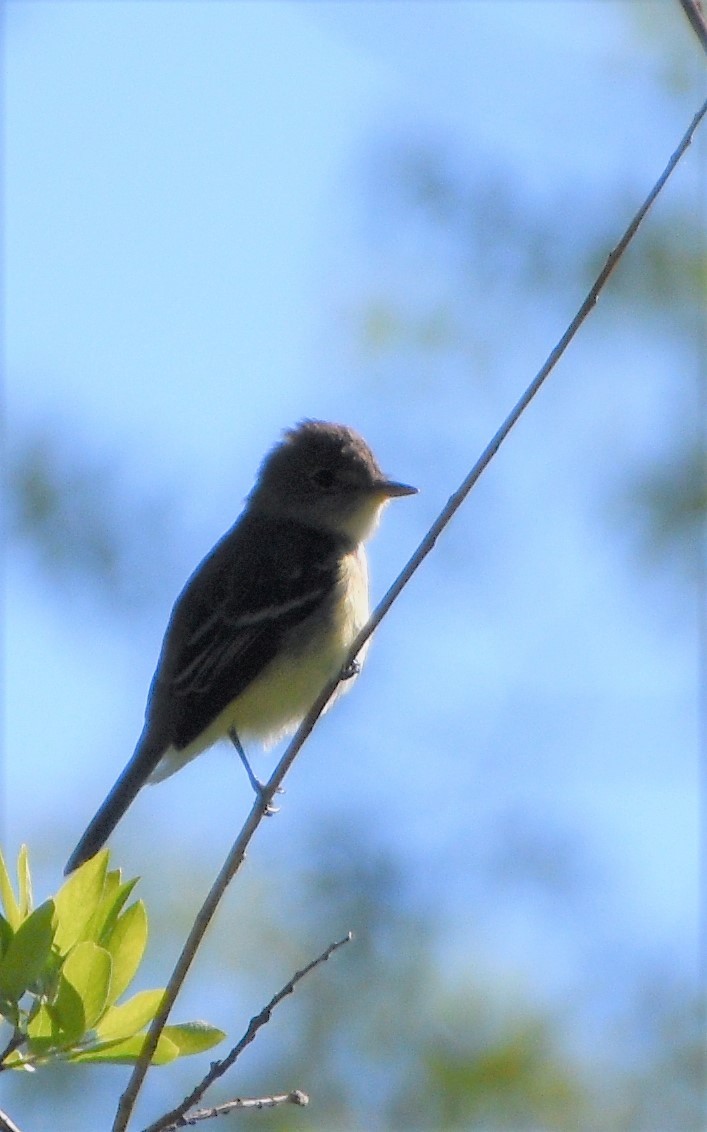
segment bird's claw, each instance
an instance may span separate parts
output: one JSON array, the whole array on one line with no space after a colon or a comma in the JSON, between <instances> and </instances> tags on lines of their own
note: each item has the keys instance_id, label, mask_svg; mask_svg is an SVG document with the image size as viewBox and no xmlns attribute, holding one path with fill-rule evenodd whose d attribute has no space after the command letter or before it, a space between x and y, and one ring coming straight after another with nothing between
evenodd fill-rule
<instances>
[{"instance_id":1,"label":"bird's claw","mask_svg":"<svg viewBox=\"0 0 707 1132\"><path fill-rule=\"evenodd\" d=\"M256 778L252 784L257 797L261 804L264 816L268 817L273 816L280 812L280 807L273 804L272 800L266 800L266 786L258 780ZM280 794L284 793L283 787L277 787L275 793Z\"/></svg>"},{"instance_id":2,"label":"bird's claw","mask_svg":"<svg viewBox=\"0 0 707 1132\"><path fill-rule=\"evenodd\" d=\"M361 666L358 660L355 658L342 669L340 679L343 681L351 679L358 675L361 669Z\"/></svg>"}]
</instances>

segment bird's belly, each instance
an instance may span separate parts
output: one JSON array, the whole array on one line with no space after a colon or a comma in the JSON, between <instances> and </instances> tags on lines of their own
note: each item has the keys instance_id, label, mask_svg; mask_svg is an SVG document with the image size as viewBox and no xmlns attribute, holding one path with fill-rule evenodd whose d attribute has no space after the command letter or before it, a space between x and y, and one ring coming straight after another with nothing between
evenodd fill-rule
<instances>
[{"instance_id":1,"label":"bird's belly","mask_svg":"<svg viewBox=\"0 0 707 1132\"><path fill-rule=\"evenodd\" d=\"M352 642L368 618L368 585L365 559L362 552L354 552L342 560L340 580L325 605L305 621L291 635L286 655L276 655L259 675L217 717L190 745L180 750L169 747L152 776L153 781L161 780L235 729L242 740L256 739L266 747L295 730L327 682L340 673ZM333 699L354 681L348 680L340 684ZM366 650L365 646L358 658L361 663Z\"/></svg>"},{"instance_id":2,"label":"bird's belly","mask_svg":"<svg viewBox=\"0 0 707 1132\"><path fill-rule=\"evenodd\" d=\"M340 580L324 607L305 621L292 637L286 657L275 657L260 676L221 714L229 719L221 734L233 726L244 739L251 737L270 745L297 727L325 685L340 673L352 642L368 618L368 585L364 553L355 552L342 560ZM337 694L351 684L351 680L340 683Z\"/></svg>"}]
</instances>

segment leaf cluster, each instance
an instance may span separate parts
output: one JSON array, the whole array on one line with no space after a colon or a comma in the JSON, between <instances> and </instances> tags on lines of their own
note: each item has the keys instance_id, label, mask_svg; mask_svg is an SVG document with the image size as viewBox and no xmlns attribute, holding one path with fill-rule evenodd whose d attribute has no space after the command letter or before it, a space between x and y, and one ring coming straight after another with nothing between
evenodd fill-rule
<instances>
[{"instance_id":1,"label":"leaf cluster","mask_svg":"<svg viewBox=\"0 0 707 1132\"><path fill-rule=\"evenodd\" d=\"M119 1002L135 977L144 954L148 936L147 916L142 900L127 904L138 879L123 882L120 870L108 870L108 852L104 850L71 875L55 895L34 909L28 855L24 845L19 852L17 867L17 896L0 852L0 1016L11 1028L11 1037L0 1053L0 1069L31 1069L55 1061L133 1063L140 1055L146 1030L161 1005L163 989L141 991ZM226 1035L207 1023L193 1022L166 1026L151 1061L157 1066L210 1048Z\"/></svg>"}]
</instances>

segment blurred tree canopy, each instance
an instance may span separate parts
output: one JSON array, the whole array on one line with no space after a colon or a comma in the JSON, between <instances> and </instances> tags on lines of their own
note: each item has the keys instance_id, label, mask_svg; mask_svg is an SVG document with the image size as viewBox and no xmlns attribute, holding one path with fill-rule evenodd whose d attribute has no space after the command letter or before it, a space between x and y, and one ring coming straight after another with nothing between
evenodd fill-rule
<instances>
[{"instance_id":1,"label":"blurred tree canopy","mask_svg":"<svg viewBox=\"0 0 707 1132\"><path fill-rule=\"evenodd\" d=\"M366 212L373 256L385 262L385 292L367 296L351 311L363 349L378 376L389 361L392 381L400 356L423 355L428 361L420 373L434 373L433 361L461 359L468 379L483 384L500 379L497 336L500 302L513 309L521 325L530 323L543 311L554 310L561 295L569 313L592 284L617 235L617 218L630 216L638 200L635 184L608 187L603 198L587 186L560 184L554 197L536 200L518 185L512 169L495 168L485 157L473 167L460 166L459 155L433 138L401 137L383 139L370 161ZM699 202L671 197L650 219L609 282L603 302L610 305L614 322L630 324L635 334L649 340L657 331L695 373L699 365L699 343L707 270ZM630 524L646 564L671 561L690 576L700 569L695 556L707 509L705 426L707 394L695 385L692 397L683 397L681 416L667 424L671 432L666 450L635 470L629 482L617 483L614 498L606 501L606 515ZM420 400L437 396L437 389L417 387Z\"/></svg>"},{"instance_id":2,"label":"blurred tree canopy","mask_svg":"<svg viewBox=\"0 0 707 1132\"><path fill-rule=\"evenodd\" d=\"M219 945L218 992L224 1015L212 1019L236 1036L255 985L262 1004L273 990L257 973L264 952L280 957L283 980L332 938L352 928L357 941L305 984L281 1010L243 1066L242 1089L251 1094L301 1087L317 1094L310 1110L251 1115L261 1129L420 1129L601 1129L605 1132L699 1129L703 1116L701 1008L690 989L674 983L664 969L628 971L618 994L624 1031L607 1033L600 1049L582 1032L587 1004L568 1001L560 1012L537 1002L531 989L508 985L470 952L463 973L439 963L443 947L434 906L416 907L407 891L405 870L361 823L353 834L337 824L291 854L288 869L276 877L250 879L239 897L253 921L235 953L230 939ZM607 187L602 197L586 186L563 183L542 200L517 182L513 171L483 157L473 167L435 136L383 136L367 162L363 226L386 266L383 283L370 279L351 313L350 336L379 376L381 358L392 358L390 379L409 355L460 358L466 382L488 383L497 373L495 308L499 301L515 306L521 327L562 301L571 312L636 201L635 183ZM7 485L10 541L30 557L44 584L62 594L87 588L121 617L130 609L148 607L164 577L171 572L181 524L170 487L157 499L125 485L124 466L117 454L88 455L68 414L62 422L30 421L10 438ZM660 333L683 345L696 331L705 278L699 213L674 196L651 218L610 284L614 320L631 320L640 336L660 320ZM631 513L638 544L651 555L691 569L707 505L702 427L698 412L675 421L668 451L617 486L606 515ZM40 1132L58 1104L88 1125L97 1110L84 1085L55 1072L8 1085L8 1110L17 1102L27 1131ZM165 955L172 951L204 880L195 865L176 893L165 886L165 910L149 909L161 929ZM676 86L688 81L679 59L666 48L665 73ZM538 843L528 836L513 846L513 858L525 865ZM96 1092L118 1094L119 1076L97 1075ZM193 1080L179 1067L169 1081L175 1096ZM566 883L576 893L588 882L579 871ZM423 411L438 390L417 388ZM248 901L248 884L266 888ZM599 996L588 1012L601 1013ZM225 1083L222 1100L234 1094Z\"/></svg>"},{"instance_id":3,"label":"blurred tree canopy","mask_svg":"<svg viewBox=\"0 0 707 1132\"><path fill-rule=\"evenodd\" d=\"M10 542L22 550L47 584L62 594L90 594L122 616L129 609L139 610L152 602L173 565L175 534L173 527L174 502L166 495L136 493L134 485L126 487L126 463L118 453L95 452L79 426L66 417L61 421L23 421L10 437L6 449L7 526Z\"/></svg>"}]
</instances>

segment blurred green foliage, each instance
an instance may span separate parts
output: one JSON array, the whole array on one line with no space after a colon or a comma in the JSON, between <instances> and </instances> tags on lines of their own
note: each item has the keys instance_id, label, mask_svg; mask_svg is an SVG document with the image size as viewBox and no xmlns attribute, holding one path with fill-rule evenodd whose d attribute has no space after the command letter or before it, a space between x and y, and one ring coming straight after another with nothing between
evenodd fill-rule
<instances>
[{"instance_id":1,"label":"blurred green foliage","mask_svg":"<svg viewBox=\"0 0 707 1132\"><path fill-rule=\"evenodd\" d=\"M67 419L56 423L23 422L8 440L6 452L7 531L11 541L25 551L48 583L64 595L74 592L92 596L115 610L140 609L151 603L170 570L174 545L173 510L170 500L142 494L138 497L126 481L125 462L115 453L96 454L76 423Z\"/></svg>"},{"instance_id":2,"label":"blurred green foliage","mask_svg":"<svg viewBox=\"0 0 707 1132\"><path fill-rule=\"evenodd\" d=\"M418 372L437 373L430 359L473 358L478 382L493 380L499 302L515 311L518 322L531 321L543 310L555 310L561 295L569 313L580 304L617 238L619 225L633 214L643 192L629 184L606 190L600 199L594 187L561 185L554 197L536 198L515 183L513 172L484 162L466 167L454 149L434 139L415 135L384 140L369 162L366 209L371 245L386 261L387 290L366 296L352 314L365 355L379 377L381 361L398 355L427 356L428 366ZM649 339L658 326L662 345L694 357L688 368L698 373L704 296L707 292L707 259L699 203L672 196L653 212L610 280L605 293L614 323L630 325L635 334ZM701 569L696 553L707 512L707 395L703 390L681 398L682 412L672 430L670 446L618 487L606 511L625 522L624 504L645 563L676 562L686 574Z\"/></svg>"},{"instance_id":3,"label":"blurred green foliage","mask_svg":"<svg viewBox=\"0 0 707 1132\"><path fill-rule=\"evenodd\" d=\"M672 983L664 970L632 969L615 992L626 1033L587 1024L586 1003L567 1001L559 1012L541 1004L497 969L489 971L472 947L466 965L445 966L436 908L415 906L406 888L405 871L361 824L354 835L334 824L313 844L289 852L277 875L238 877L239 931L220 933L216 992L225 1011L238 1020L248 986L254 979L263 1004L270 996L273 963L277 962L283 982L327 941L352 928L356 942L299 988L258 1040L255 1060L245 1060L238 1090L253 1096L301 1088L313 1096L308 1110L258 1113L258 1128L312 1132L343 1130L541 1129L595 1132L695 1132L704 1127L702 1005L690 989ZM638 199L629 182L597 197L593 188L564 184L543 200L515 182L513 171L482 162L472 169L436 137L385 137L371 156L366 213L376 247L402 268L386 288L371 287L354 313L354 337L369 357L454 354L492 359L496 326L490 315L491 298L513 304L527 318L562 301L575 308L617 235L617 218L628 218ZM29 428L12 439L8 481L10 534L33 556L51 585L89 587L115 607L152 597L147 571L161 570L174 543L169 507L123 493L119 459L91 460L79 444L65 439L72 425ZM615 320L631 320L639 335L667 311L666 336L679 340L693 334L706 275L699 216L674 198L653 215L610 285ZM707 507L703 442L697 413L674 429L670 450L616 489L646 556L690 561ZM182 863L179 886L169 886L153 916L164 955L174 952L205 881L194 861ZM94 1102L81 1097L62 1071L48 1072L31 1089L11 1083L23 1111L38 1121L57 1095L88 1128ZM666 57L666 72L678 90L689 81L674 49ZM171 1078L174 1102L194 1081L185 1066ZM534 847L515 838L512 856L522 870ZM116 1079L101 1079L95 1090L117 1094ZM567 884L576 892L588 879L580 871ZM221 1100L234 1096L227 1084L221 1084Z\"/></svg>"},{"instance_id":4,"label":"blurred green foliage","mask_svg":"<svg viewBox=\"0 0 707 1132\"><path fill-rule=\"evenodd\" d=\"M221 995L228 986L240 1004L243 1029L255 1002L265 1003L279 982L320 951L326 942L352 929L354 941L306 980L277 1012L241 1065L238 1090L251 1097L300 1088L311 1096L307 1110L261 1112L257 1124L269 1132L389 1129L393 1132L546 1129L550 1132L617 1132L671 1127L670 1112L679 1115L685 1132L700 1128L702 1097L700 1009L689 989L671 983L664 970L632 969L613 993L618 1006L610 1032L593 1012L602 1008L575 997L551 1007L539 1002L531 985L498 967L471 944L466 962L445 959L444 925L434 904L421 901L404 866L364 824L329 814L309 841L282 850L288 860L240 876L233 895L235 909L220 913L238 929L235 937L222 923L212 962L219 974ZM216 1088L219 1101L233 1096L226 1081ZM207 887L190 876L189 889ZM247 927L241 911L248 908Z\"/></svg>"}]
</instances>

